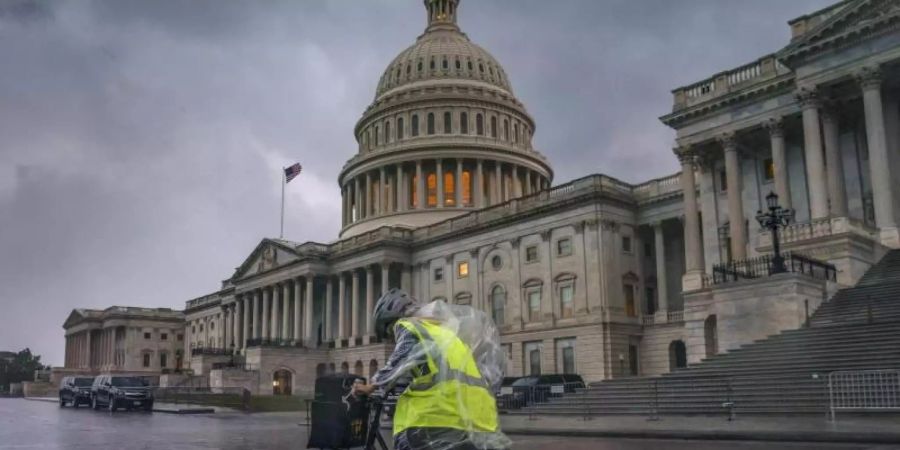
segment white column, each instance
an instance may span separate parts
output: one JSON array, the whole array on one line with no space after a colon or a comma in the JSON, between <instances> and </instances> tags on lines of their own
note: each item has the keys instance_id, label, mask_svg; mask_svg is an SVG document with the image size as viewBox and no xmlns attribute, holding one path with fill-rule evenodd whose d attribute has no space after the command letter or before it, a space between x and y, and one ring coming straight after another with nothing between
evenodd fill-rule
<instances>
[{"instance_id":1,"label":"white column","mask_svg":"<svg viewBox=\"0 0 900 450\"><path fill-rule=\"evenodd\" d=\"M245 293L242 297L243 306L242 309L243 329L241 342L241 346L242 351L246 352L247 341L250 337L250 321L251 313L250 309L251 301L250 297L248 295L252 296L252 293Z\"/></svg>"},{"instance_id":2,"label":"white column","mask_svg":"<svg viewBox=\"0 0 900 450\"><path fill-rule=\"evenodd\" d=\"M787 209L792 209L792 203L788 174L788 170L785 146L783 122L781 118L769 120L766 124L766 128L769 134L772 157L774 168L774 177L775 191L779 198L779 202L781 206Z\"/></svg>"},{"instance_id":3,"label":"white column","mask_svg":"<svg viewBox=\"0 0 900 450\"><path fill-rule=\"evenodd\" d=\"M437 193L437 208L443 208L445 199L444 194L444 180L443 171L442 160L438 159L436 162Z\"/></svg>"},{"instance_id":4,"label":"white column","mask_svg":"<svg viewBox=\"0 0 900 450\"><path fill-rule=\"evenodd\" d=\"M346 305L347 301L346 294L346 277L344 273L339 273L338 310L338 333L337 340L340 340L346 337Z\"/></svg>"},{"instance_id":5,"label":"white column","mask_svg":"<svg viewBox=\"0 0 900 450\"><path fill-rule=\"evenodd\" d=\"M457 159L456 162L457 169L456 172L456 177L454 185L455 191L455 205L458 209L464 207L463 202L463 190L464 188L462 184L463 176L463 159Z\"/></svg>"},{"instance_id":6,"label":"white column","mask_svg":"<svg viewBox=\"0 0 900 450\"><path fill-rule=\"evenodd\" d=\"M355 345L355 339L360 336L359 319L359 305L360 301L359 282L359 274L357 270L352 270L352 284L351 303L350 307L351 313L351 346Z\"/></svg>"},{"instance_id":7,"label":"white column","mask_svg":"<svg viewBox=\"0 0 900 450\"><path fill-rule=\"evenodd\" d=\"M484 183L483 160L478 159L476 165L475 188L473 189L475 197L475 206L478 208L482 208L485 206L484 191Z\"/></svg>"},{"instance_id":8,"label":"white column","mask_svg":"<svg viewBox=\"0 0 900 450\"><path fill-rule=\"evenodd\" d=\"M744 259L746 255L746 237L741 190L742 186L740 162L740 156L734 134L723 135L720 141L724 148L727 184L727 194L731 243L732 259Z\"/></svg>"},{"instance_id":9,"label":"white column","mask_svg":"<svg viewBox=\"0 0 900 450\"><path fill-rule=\"evenodd\" d=\"M303 286L300 278L295 278L293 281L294 297L294 303L293 318L294 318L292 339L296 342L302 342L303 338L302 330L303 320L303 303L302 299L303 295Z\"/></svg>"},{"instance_id":10,"label":"white column","mask_svg":"<svg viewBox=\"0 0 900 450\"><path fill-rule=\"evenodd\" d=\"M280 339L282 331L281 328L280 320L282 316L280 308L281 300L284 298L281 284L276 284L272 286L272 303L270 329L271 339Z\"/></svg>"},{"instance_id":11,"label":"white column","mask_svg":"<svg viewBox=\"0 0 900 450\"><path fill-rule=\"evenodd\" d=\"M517 165L512 165L512 185L515 193L515 197L522 197L523 193L522 184L519 177L519 171Z\"/></svg>"},{"instance_id":12,"label":"white column","mask_svg":"<svg viewBox=\"0 0 900 450\"><path fill-rule=\"evenodd\" d=\"M263 287L262 290L262 312L261 316L262 330L262 339L271 339L270 326L270 314L269 305L272 294L269 287Z\"/></svg>"},{"instance_id":13,"label":"white column","mask_svg":"<svg viewBox=\"0 0 900 450\"><path fill-rule=\"evenodd\" d=\"M307 346L311 348L315 346L315 339L316 335L313 329L314 301L314 275L312 273L306 277L306 289L304 303L305 308L304 315L305 322L304 326L306 334Z\"/></svg>"},{"instance_id":14,"label":"white column","mask_svg":"<svg viewBox=\"0 0 900 450\"><path fill-rule=\"evenodd\" d=\"M333 339L333 319L332 315L333 301L333 276L328 276L326 280L326 290L323 335L324 333L324 340L329 341Z\"/></svg>"},{"instance_id":15,"label":"white column","mask_svg":"<svg viewBox=\"0 0 900 450\"><path fill-rule=\"evenodd\" d=\"M382 215L388 212L386 205L386 196L384 191L386 184L386 179L385 168L381 167L379 170L379 181L377 193L377 201L378 215Z\"/></svg>"},{"instance_id":16,"label":"white column","mask_svg":"<svg viewBox=\"0 0 900 450\"><path fill-rule=\"evenodd\" d=\"M840 148L838 112L832 106L822 110L822 122L826 161L830 213L831 217L847 217L847 204L844 183L844 177L842 157Z\"/></svg>"},{"instance_id":17,"label":"white column","mask_svg":"<svg viewBox=\"0 0 900 450\"><path fill-rule=\"evenodd\" d=\"M402 269L401 276L401 289L409 294L412 294L411 290L412 272L412 266L404 265Z\"/></svg>"},{"instance_id":18,"label":"white column","mask_svg":"<svg viewBox=\"0 0 900 450\"><path fill-rule=\"evenodd\" d=\"M662 222L660 221L653 224L655 240L656 271L657 285L658 311L664 314L668 311L667 280L665 252L665 246Z\"/></svg>"},{"instance_id":19,"label":"white column","mask_svg":"<svg viewBox=\"0 0 900 450\"><path fill-rule=\"evenodd\" d=\"M416 189L417 205L417 209L426 209L426 202L425 183L422 166L422 161L416 161Z\"/></svg>"},{"instance_id":20,"label":"white column","mask_svg":"<svg viewBox=\"0 0 900 450\"><path fill-rule=\"evenodd\" d=\"M374 203L375 199L372 190L372 176L370 172L365 174L365 187L364 192L365 203L366 217L370 217L376 215L376 211Z\"/></svg>"},{"instance_id":21,"label":"white column","mask_svg":"<svg viewBox=\"0 0 900 450\"><path fill-rule=\"evenodd\" d=\"M259 313L260 307L259 305L261 294L259 290L252 291L252 338L257 339L261 337L261 328Z\"/></svg>"},{"instance_id":22,"label":"white column","mask_svg":"<svg viewBox=\"0 0 900 450\"><path fill-rule=\"evenodd\" d=\"M233 343L236 350L238 350L241 348L240 337L241 323L240 318L241 310L240 305L240 301L236 299L235 303L232 306L232 340L229 344Z\"/></svg>"},{"instance_id":23,"label":"white column","mask_svg":"<svg viewBox=\"0 0 900 450\"><path fill-rule=\"evenodd\" d=\"M502 165L499 161L495 161L494 191L494 198L492 204L498 204L504 202L502 185L503 181L502 172Z\"/></svg>"},{"instance_id":24,"label":"white column","mask_svg":"<svg viewBox=\"0 0 900 450\"><path fill-rule=\"evenodd\" d=\"M882 77L880 69L872 68L862 72L859 77L859 82L862 89L866 126L867 140L876 225L880 231L880 239L882 244L890 248L900 248L900 233L896 224L894 216L893 194L891 190L891 180L890 161L887 149L887 142L881 91Z\"/></svg>"},{"instance_id":25,"label":"white column","mask_svg":"<svg viewBox=\"0 0 900 450\"><path fill-rule=\"evenodd\" d=\"M530 195L534 192L533 191L531 183L531 170L526 168L525 171L525 196Z\"/></svg>"},{"instance_id":26,"label":"white column","mask_svg":"<svg viewBox=\"0 0 900 450\"><path fill-rule=\"evenodd\" d=\"M399 163L396 167L396 188L394 193L396 200L395 210L399 212L405 211L407 206L406 194L406 184L404 180L403 164Z\"/></svg>"},{"instance_id":27,"label":"white column","mask_svg":"<svg viewBox=\"0 0 900 450\"><path fill-rule=\"evenodd\" d=\"M365 316L366 320L365 329L365 335L367 339L374 334L374 323L372 319L372 314L374 307L374 297L375 291L373 270L371 264L366 267L366 283Z\"/></svg>"},{"instance_id":28,"label":"white column","mask_svg":"<svg viewBox=\"0 0 900 450\"><path fill-rule=\"evenodd\" d=\"M354 177L354 197L353 199L355 215L355 221L358 221L363 218L362 198L362 194L359 177Z\"/></svg>"},{"instance_id":29,"label":"white column","mask_svg":"<svg viewBox=\"0 0 900 450\"><path fill-rule=\"evenodd\" d=\"M807 180L811 219L814 220L828 217L828 195L825 174L825 168L823 156L819 118L819 109L821 105L816 90L801 90L797 95L802 109L804 136L804 153L806 162Z\"/></svg>"},{"instance_id":30,"label":"white column","mask_svg":"<svg viewBox=\"0 0 900 450\"><path fill-rule=\"evenodd\" d=\"M288 341L291 337L290 322L291 317L290 312L290 299L291 301L290 289L292 282L288 280L282 283L282 297L281 320L281 331L280 338Z\"/></svg>"}]
</instances>

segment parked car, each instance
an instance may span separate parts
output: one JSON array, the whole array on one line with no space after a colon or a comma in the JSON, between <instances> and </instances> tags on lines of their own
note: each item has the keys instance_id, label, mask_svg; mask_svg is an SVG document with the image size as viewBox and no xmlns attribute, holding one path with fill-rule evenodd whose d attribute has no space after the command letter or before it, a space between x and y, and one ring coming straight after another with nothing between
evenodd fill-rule
<instances>
[{"instance_id":1,"label":"parked car","mask_svg":"<svg viewBox=\"0 0 900 450\"><path fill-rule=\"evenodd\" d=\"M495 392L498 409L504 410L505 409L511 409L514 405L512 384L521 377L504 377L497 391Z\"/></svg>"},{"instance_id":2,"label":"parked car","mask_svg":"<svg viewBox=\"0 0 900 450\"><path fill-rule=\"evenodd\" d=\"M511 407L522 407L537 403L546 402L549 398L561 396L565 393L572 393L577 389L585 387L584 381L580 375L572 374L548 374L546 375L537 375L522 377L512 383L512 398L508 401Z\"/></svg>"},{"instance_id":3,"label":"parked car","mask_svg":"<svg viewBox=\"0 0 900 450\"><path fill-rule=\"evenodd\" d=\"M152 410L154 400L149 385L143 377L128 376L100 375L96 377L91 389L91 406L95 411L105 406L111 412L120 407L130 409L140 407L148 411Z\"/></svg>"},{"instance_id":4,"label":"parked car","mask_svg":"<svg viewBox=\"0 0 900 450\"><path fill-rule=\"evenodd\" d=\"M84 377L68 376L61 379L58 392L59 396L59 403L60 407L64 407L67 403L76 408L81 404L87 405L91 403L91 389L94 379L93 377Z\"/></svg>"}]
</instances>

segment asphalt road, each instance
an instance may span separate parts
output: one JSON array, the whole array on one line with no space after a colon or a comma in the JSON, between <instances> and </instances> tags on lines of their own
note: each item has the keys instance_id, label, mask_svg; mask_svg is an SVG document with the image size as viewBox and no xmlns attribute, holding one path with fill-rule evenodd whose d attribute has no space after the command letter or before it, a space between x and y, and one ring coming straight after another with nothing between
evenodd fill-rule
<instances>
[{"instance_id":1,"label":"asphalt road","mask_svg":"<svg viewBox=\"0 0 900 450\"><path fill-rule=\"evenodd\" d=\"M16 399L0 399L0 449L90 449L94 450L135 449L300 449L306 448L307 430L298 417L288 414L269 414L247 415L234 413L190 416L139 412L97 412L84 408L60 408L54 403ZM900 449L896 447L866 445L786 444L759 442L730 442L606 439L512 436L515 449L594 450L642 450L646 449L699 450L725 449L732 450L795 450L804 449L843 450L875 450Z\"/></svg>"}]
</instances>

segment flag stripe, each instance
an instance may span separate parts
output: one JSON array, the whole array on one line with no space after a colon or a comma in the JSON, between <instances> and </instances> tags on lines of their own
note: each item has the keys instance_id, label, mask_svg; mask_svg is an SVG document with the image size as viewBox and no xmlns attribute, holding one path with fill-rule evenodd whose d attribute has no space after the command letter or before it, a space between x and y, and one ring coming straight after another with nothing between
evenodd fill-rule
<instances>
[{"instance_id":1,"label":"flag stripe","mask_svg":"<svg viewBox=\"0 0 900 450\"><path fill-rule=\"evenodd\" d=\"M291 166L284 169L285 177L286 181L284 182L288 183L298 176L302 172L302 167L300 163L296 163Z\"/></svg>"}]
</instances>

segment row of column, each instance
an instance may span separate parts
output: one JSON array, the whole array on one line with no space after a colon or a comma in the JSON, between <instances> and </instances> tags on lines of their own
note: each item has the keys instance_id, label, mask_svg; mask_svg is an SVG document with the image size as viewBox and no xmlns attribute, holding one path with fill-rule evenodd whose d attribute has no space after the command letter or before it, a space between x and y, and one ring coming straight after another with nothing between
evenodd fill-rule
<instances>
[{"instance_id":1,"label":"row of column","mask_svg":"<svg viewBox=\"0 0 900 450\"><path fill-rule=\"evenodd\" d=\"M287 342L304 343L310 347L316 341L312 323L314 312L314 290L315 276L309 275L279 282L273 285L259 288L237 294L234 302L223 305L223 324L221 332L224 337L225 347L245 350L250 340L282 341Z\"/></svg>"},{"instance_id":2,"label":"row of column","mask_svg":"<svg viewBox=\"0 0 900 450\"><path fill-rule=\"evenodd\" d=\"M329 287L326 298L324 337L326 341L333 340L340 346L345 339L349 345L354 346L360 339L363 344L369 343L375 334L373 315L374 307L378 297L391 288L391 262L383 262L375 266L368 265L360 269L355 269L337 274L338 292L338 314L336 327L332 326L331 288ZM400 280L400 288L409 291L411 284L411 267L406 266L401 267ZM361 288L361 276L365 276L365 293ZM380 276L379 288L376 292L375 276Z\"/></svg>"},{"instance_id":3,"label":"row of column","mask_svg":"<svg viewBox=\"0 0 900 450\"><path fill-rule=\"evenodd\" d=\"M348 225L359 220L381 215L420 209L454 207L472 207L479 208L504 202L514 198L532 194L549 187L549 181L539 173L522 166L494 161L455 159L438 159L390 165L357 176L348 180L342 188L343 206L343 226ZM430 185L429 177L434 176L434 185ZM432 201L429 194L432 190L436 198Z\"/></svg>"},{"instance_id":4,"label":"row of column","mask_svg":"<svg viewBox=\"0 0 900 450\"><path fill-rule=\"evenodd\" d=\"M843 167L840 149L838 116L834 109L824 107L817 89L802 89L796 94L801 107L804 141L804 154L811 221L834 217L845 217L847 213L847 201L844 184ZM894 209L882 94L882 77L880 69L870 68L858 74L857 81L862 93L876 225L881 232L882 244L894 248L900 246L894 215ZM747 238L743 212L740 158L738 144L733 133L721 135L718 140L724 153L727 184L727 202L732 259L746 258ZM695 156L689 149L680 149L679 154L682 165L681 182L684 194L686 261L687 276L697 276L704 271L703 253L701 248L699 216L697 206L694 170ZM769 120L766 126L769 136L775 175L774 182L781 206L792 209L782 118Z\"/></svg>"},{"instance_id":5,"label":"row of column","mask_svg":"<svg viewBox=\"0 0 900 450\"><path fill-rule=\"evenodd\" d=\"M89 330L66 336L65 359L65 366L71 368L89 368L117 366L123 364L118 359L116 353L116 328L112 327L98 330Z\"/></svg>"}]
</instances>

